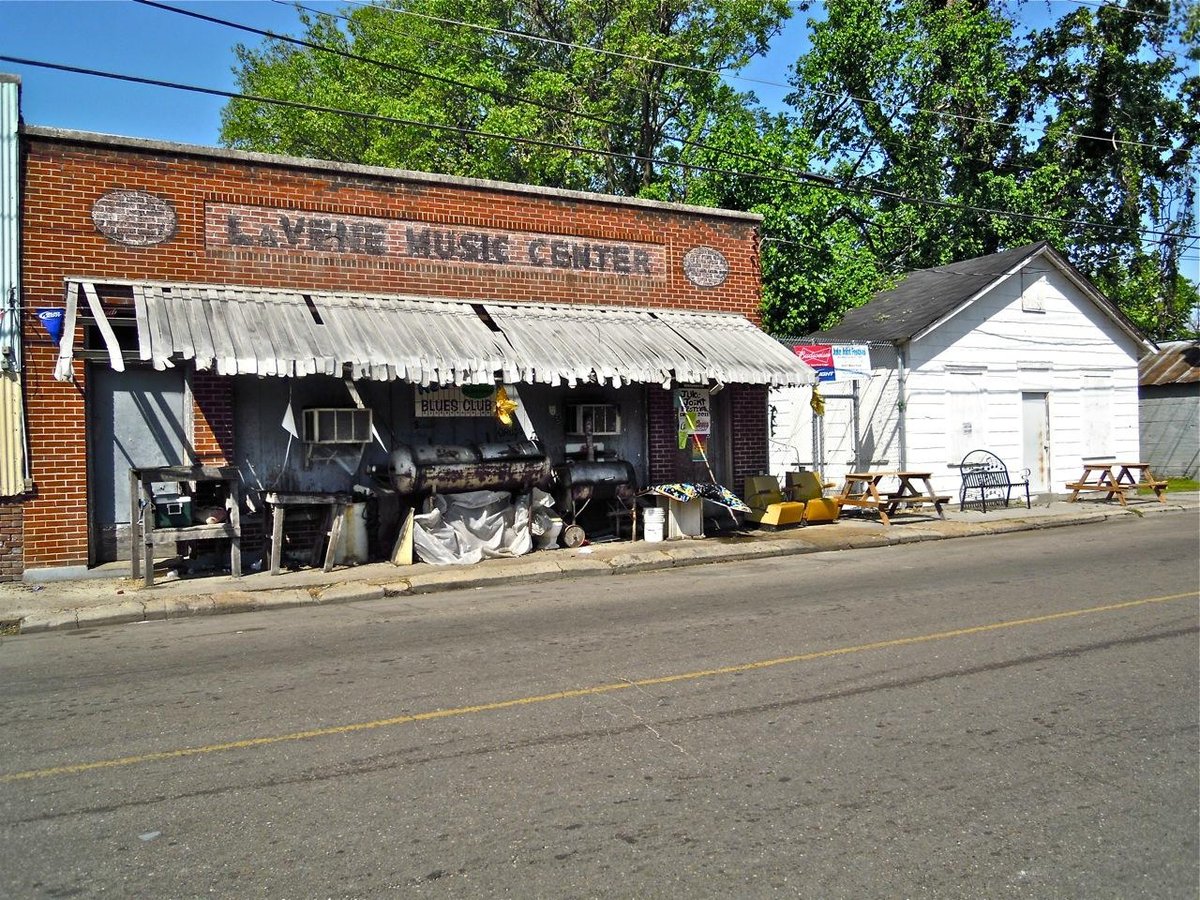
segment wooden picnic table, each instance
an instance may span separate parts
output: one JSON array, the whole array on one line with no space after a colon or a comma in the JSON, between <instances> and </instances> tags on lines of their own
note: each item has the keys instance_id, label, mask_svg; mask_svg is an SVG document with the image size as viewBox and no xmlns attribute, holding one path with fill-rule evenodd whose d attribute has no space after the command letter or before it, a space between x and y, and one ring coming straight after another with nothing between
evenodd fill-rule
<instances>
[{"instance_id":1,"label":"wooden picnic table","mask_svg":"<svg viewBox=\"0 0 1200 900\"><path fill-rule=\"evenodd\" d=\"M1161 504L1166 502L1167 481L1156 477L1151 470L1149 463L1104 461L1104 462L1083 462L1083 473L1076 481L1067 483L1066 487L1073 491L1068 502L1075 502L1081 492L1104 493L1106 502L1116 496L1122 506L1126 506L1126 495L1140 487L1149 487Z\"/></svg>"},{"instance_id":2,"label":"wooden picnic table","mask_svg":"<svg viewBox=\"0 0 1200 900\"><path fill-rule=\"evenodd\" d=\"M932 472L894 471L876 471L872 472L853 472L846 475L837 500L840 506L851 506L877 511L884 525L891 525L890 517L900 511L932 505L940 519L946 519L941 505L950 501L949 495L937 495L931 484ZM882 483L886 490L879 490Z\"/></svg>"}]
</instances>

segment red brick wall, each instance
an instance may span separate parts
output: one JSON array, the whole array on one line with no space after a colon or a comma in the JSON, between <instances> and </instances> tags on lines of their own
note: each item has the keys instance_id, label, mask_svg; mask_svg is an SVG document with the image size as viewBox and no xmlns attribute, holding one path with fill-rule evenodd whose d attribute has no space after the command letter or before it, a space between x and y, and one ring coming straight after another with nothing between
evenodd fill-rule
<instances>
[{"instance_id":1,"label":"red brick wall","mask_svg":"<svg viewBox=\"0 0 1200 900\"><path fill-rule=\"evenodd\" d=\"M32 312L35 308L63 305L63 277L256 285L508 300L642 306L737 312L757 321L760 288L755 223L716 215L365 173L295 168L227 158L168 154L162 149L117 147L34 134L25 137L22 221L28 411L35 496L24 509L26 567L80 564L87 562L84 367L76 363L77 383L64 385L51 379L56 352ZM325 253L218 244L205 236L205 206L264 207L322 215L384 219L663 246L666 274L653 279L490 264L447 264L389 256L341 258ZM92 220L93 204L107 192L142 191L170 204L178 221L171 238L153 246L128 246L106 237ZM197 372L194 379L194 447L204 461L232 461L234 436L229 381ZM729 262L728 277L719 287L699 288L684 276L681 263L688 250L701 245L718 249ZM652 398L651 441L658 440L660 411ZM674 439L670 393L652 387L651 394L666 393L667 419ZM755 414L765 416L765 400Z\"/></svg>"},{"instance_id":2,"label":"red brick wall","mask_svg":"<svg viewBox=\"0 0 1200 900\"><path fill-rule=\"evenodd\" d=\"M733 384L726 389L732 392L729 402L731 413L732 471L732 483L729 487L736 493L741 492L746 476L767 473L769 469L768 422L768 388L763 385L747 385Z\"/></svg>"},{"instance_id":3,"label":"red brick wall","mask_svg":"<svg viewBox=\"0 0 1200 900\"><path fill-rule=\"evenodd\" d=\"M649 438L649 476L651 484L672 482L676 480L675 471L675 460L678 448L678 415L676 411L673 391L650 385L647 390L647 426Z\"/></svg>"},{"instance_id":4,"label":"red brick wall","mask_svg":"<svg viewBox=\"0 0 1200 900\"><path fill-rule=\"evenodd\" d=\"M19 500L0 500L0 583L19 579L23 571L23 509Z\"/></svg>"},{"instance_id":5,"label":"red brick wall","mask_svg":"<svg viewBox=\"0 0 1200 900\"><path fill-rule=\"evenodd\" d=\"M234 460L234 435L233 380L205 371L195 371L192 380L193 412L193 445L197 459L201 464L221 466L233 464Z\"/></svg>"}]
</instances>

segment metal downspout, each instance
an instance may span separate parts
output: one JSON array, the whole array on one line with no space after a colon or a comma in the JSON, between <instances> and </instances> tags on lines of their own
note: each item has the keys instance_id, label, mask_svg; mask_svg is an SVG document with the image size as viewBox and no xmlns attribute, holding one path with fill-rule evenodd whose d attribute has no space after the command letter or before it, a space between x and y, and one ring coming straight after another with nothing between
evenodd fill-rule
<instances>
[{"instance_id":1,"label":"metal downspout","mask_svg":"<svg viewBox=\"0 0 1200 900\"><path fill-rule=\"evenodd\" d=\"M21 80L16 75L0 74L0 497L15 497L25 492L29 476L28 435L25 426L22 341L22 304L20 270L20 144L19 137Z\"/></svg>"}]
</instances>

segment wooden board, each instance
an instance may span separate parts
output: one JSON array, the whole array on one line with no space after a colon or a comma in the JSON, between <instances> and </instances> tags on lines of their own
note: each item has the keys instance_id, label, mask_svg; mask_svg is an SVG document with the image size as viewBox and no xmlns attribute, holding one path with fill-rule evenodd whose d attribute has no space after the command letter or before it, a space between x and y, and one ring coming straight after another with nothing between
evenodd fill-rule
<instances>
[{"instance_id":1,"label":"wooden board","mask_svg":"<svg viewBox=\"0 0 1200 900\"><path fill-rule=\"evenodd\" d=\"M412 565L414 561L413 540L413 528L415 511L410 509L399 532L392 553L391 560L394 565Z\"/></svg>"}]
</instances>

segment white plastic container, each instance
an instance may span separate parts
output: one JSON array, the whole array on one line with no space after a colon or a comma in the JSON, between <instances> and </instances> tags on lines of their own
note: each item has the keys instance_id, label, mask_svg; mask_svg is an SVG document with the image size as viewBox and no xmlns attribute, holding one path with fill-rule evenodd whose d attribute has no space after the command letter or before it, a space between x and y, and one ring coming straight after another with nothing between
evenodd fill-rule
<instances>
[{"instance_id":1,"label":"white plastic container","mask_svg":"<svg viewBox=\"0 0 1200 900\"><path fill-rule=\"evenodd\" d=\"M345 511L338 548L335 552L335 564L352 565L365 564L368 560L368 538L366 516L366 502L355 502L348 505Z\"/></svg>"},{"instance_id":2,"label":"white plastic container","mask_svg":"<svg viewBox=\"0 0 1200 900\"><path fill-rule=\"evenodd\" d=\"M642 510L644 541L649 542L662 542L665 537L666 509L655 507Z\"/></svg>"}]
</instances>

